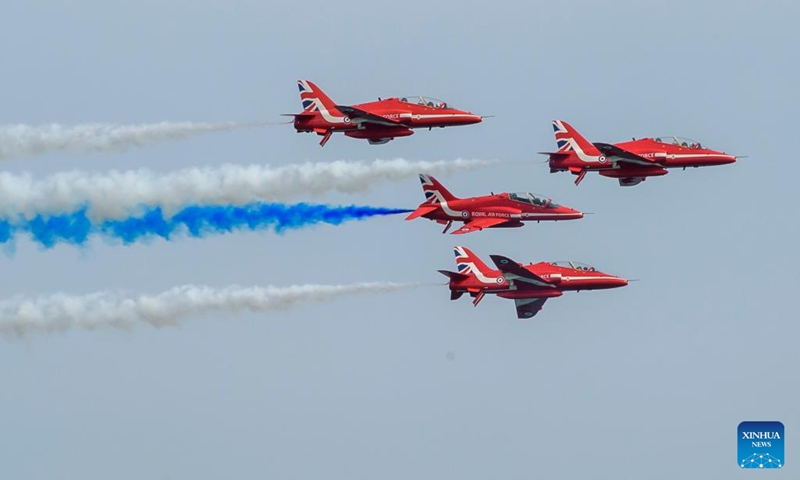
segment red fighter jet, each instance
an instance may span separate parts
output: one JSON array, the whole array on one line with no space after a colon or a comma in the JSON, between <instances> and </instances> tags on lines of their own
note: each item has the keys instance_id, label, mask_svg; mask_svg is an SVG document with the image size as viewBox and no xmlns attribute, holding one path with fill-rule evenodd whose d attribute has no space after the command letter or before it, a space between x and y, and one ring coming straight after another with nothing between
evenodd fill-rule
<instances>
[{"instance_id":1,"label":"red fighter jet","mask_svg":"<svg viewBox=\"0 0 800 480\"><path fill-rule=\"evenodd\" d=\"M550 172L569 171L577 176L574 184L578 185L588 171L598 171L600 175L618 179L620 186L633 186L645 181L647 177L667 175L667 168L682 168L720 165L734 163L737 157L706 148L697 141L671 136L654 137L613 144L596 142L590 143L565 121L555 120L553 124L558 148L557 152L539 152L549 156Z\"/></svg>"},{"instance_id":2,"label":"red fighter jet","mask_svg":"<svg viewBox=\"0 0 800 480\"><path fill-rule=\"evenodd\" d=\"M294 117L294 126L297 132L314 132L323 137L319 145L324 146L334 132L343 132L348 137L367 140L371 145L384 144L397 137L409 136L413 134L412 129L454 126L480 123L483 117L464 111L452 108L446 103L430 97L410 97L390 98L351 106L337 105L310 80L297 80L303 107L303 113L286 115Z\"/></svg>"},{"instance_id":3,"label":"red fighter jet","mask_svg":"<svg viewBox=\"0 0 800 480\"><path fill-rule=\"evenodd\" d=\"M426 201L407 217L406 220L424 217L446 226L442 233L446 233L454 221L464 222L463 226L451 233L463 234L481 230L485 228L505 228L522 227L524 221L553 221L579 219L584 215L579 211L556 204L549 199L526 192L522 193L502 193L461 199L454 196L432 176L425 174L419 175Z\"/></svg>"},{"instance_id":4,"label":"red fighter jet","mask_svg":"<svg viewBox=\"0 0 800 480\"><path fill-rule=\"evenodd\" d=\"M514 299L518 318L527 319L536 315L542 308L547 299L561 296L564 291L574 291L615 288L625 286L629 283L626 279L601 272L590 266L575 262L542 262L534 264L523 265L501 255L490 255L490 257L499 270L490 269L466 247L455 246L455 255L458 272L438 270L450 279L451 300L456 300L466 293L473 297L473 305L477 306L486 294L494 294L502 298Z\"/></svg>"}]
</instances>

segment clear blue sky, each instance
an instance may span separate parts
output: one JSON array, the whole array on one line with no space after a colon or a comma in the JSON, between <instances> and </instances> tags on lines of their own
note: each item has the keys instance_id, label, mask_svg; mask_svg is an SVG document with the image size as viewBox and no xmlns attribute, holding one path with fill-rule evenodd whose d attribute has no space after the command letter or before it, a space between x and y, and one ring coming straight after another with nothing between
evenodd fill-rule
<instances>
[{"instance_id":1,"label":"clear blue sky","mask_svg":"<svg viewBox=\"0 0 800 480\"><path fill-rule=\"evenodd\" d=\"M781 420L788 435L785 478L800 464L800 391L793 376L800 363L798 315L792 301L798 290L796 184L800 170L794 154L798 113L797 1L517 2L14 1L0 15L3 77L0 93L0 124L260 120L300 110L295 79L313 79L338 103L356 103L390 95L430 95L493 118L478 126L419 132L380 147L336 136L321 150L317 137L278 127L216 134L114 154L52 155L4 161L5 170L41 175L74 168L95 171L146 167L161 171L227 162L285 164L307 160L496 158L507 161L493 169L439 178L457 195L528 189L593 214L584 220L453 237L440 235L438 225L395 217L280 234L250 233L121 247L97 241L84 250L62 246L44 252L26 239L0 261L0 296L114 289L155 293L177 285L335 283L378 280L440 282L436 269L453 268L452 245L464 244L483 257L496 252L521 261L574 259L640 281L617 291L571 293L549 302L534 322L516 321L512 302L489 297L474 309L466 299L451 303L445 286L385 295L365 296L273 314L214 315L162 330L72 332L0 343L0 477L12 479L194 479L243 478L308 479L506 478L744 478L736 464L736 427L742 420ZM535 152L555 148L550 120L566 119L589 139L609 142L650 135L678 134L747 158L725 167L678 171L624 190L613 180L589 175L577 189L568 174L550 174ZM413 208L424 199L415 178L356 196L330 195L328 202Z\"/></svg>"}]
</instances>

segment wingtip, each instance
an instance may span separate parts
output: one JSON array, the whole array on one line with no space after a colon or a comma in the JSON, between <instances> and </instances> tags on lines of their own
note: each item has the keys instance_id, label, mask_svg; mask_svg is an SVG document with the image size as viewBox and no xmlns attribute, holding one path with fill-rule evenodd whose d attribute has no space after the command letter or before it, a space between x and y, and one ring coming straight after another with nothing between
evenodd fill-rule
<instances>
[{"instance_id":1,"label":"wingtip","mask_svg":"<svg viewBox=\"0 0 800 480\"><path fill-rule=\"evenodd\" d=\"M490 254L489 257L498 268L504 267L514 262L511 259L502 255Z\"/></svg>"}]
</instances>

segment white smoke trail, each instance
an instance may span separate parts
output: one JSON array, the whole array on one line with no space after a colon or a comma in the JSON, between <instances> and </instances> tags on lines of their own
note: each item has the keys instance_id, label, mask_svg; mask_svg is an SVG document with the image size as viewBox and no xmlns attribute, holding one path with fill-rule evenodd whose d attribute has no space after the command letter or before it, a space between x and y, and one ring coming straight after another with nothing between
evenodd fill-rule
<instances>
[{"instance_id":1,"label":"white smoke trail","mask_svg":"<svg viewBox=\"0 0 800 480\"><path fill-rule=\"evenodd\" d=\"M69 213L86 206L88 216L93 220L122 218L137 213L141 206L162 207L167 215L189 205L206 204L243 205L254 202L278 202L293 199L306 199L334 191L346 193L364 192L378 182L402 180L414 177L419 173L442 174L485 167L495 162L486 160L414 161L396 159L367 162L351 161L293 164L272 168L265 165L241 165L227 164L216 167L189 168L160 175L147 169L94 174L78 171L62 172L38 180L28 173L17 175L0 171L0 215L7 218L22 215L29 218L38 214L52 214Z\"/></svg>"},{"instance_id":2,"label":"white smoke trail","mask_svg":"<svg viewBox=\"0 0 800 480\"><path fill-rule=\"evenodd\" d=\"M62 332L74 329L86 329L91 330L109 327L130 330L138 326L147 325L158 328L177 325L188 318L215 313L234 313L246 310L253 312L264 312L284 310L306 303L324 303L346 296L370 293L385 293L417 287L418 284L375 282L344 285L303 285L284 287L248 287L232 286L220 289L208 287L187 285L174 288L156 295L127 296L117 292L101 292L76 296L60 294L30 298L21 297L0 301L0 334L9 337L23 337L28 334Z\"/></svg>"},{"instance_id":3,"label":"white smoke trail","mask_svg":"<svg viewBox=\"0 0 800 480\"><path fill-rule=\"evenodd\" d=\"M151 143L181 139L205 133L231 130L239 128L257 126L257 123L228 122L208 123L182 122L161 122L160 123L129 125L103 124L84 124L72 126L64 126L57 124L34 126L22 124L0 126L0 159L41 154L50 151L98 152L121 151Z\"/></svg>"}]
</instances>

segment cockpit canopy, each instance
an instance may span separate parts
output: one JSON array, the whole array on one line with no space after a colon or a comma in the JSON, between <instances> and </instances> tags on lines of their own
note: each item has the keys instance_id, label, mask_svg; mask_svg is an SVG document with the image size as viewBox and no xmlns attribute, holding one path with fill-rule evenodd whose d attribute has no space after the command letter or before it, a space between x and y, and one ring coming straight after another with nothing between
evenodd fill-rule
<instances>
[{"instance_id":1,"label":"cockpit canopy","mask_svg":"<svg viewBox=\"0 0 800 480\"><path fill-rule=\"evenodd\" d=\"M583 263L571 261L558 261L554 262L549 262L551 265L578 270L589 271L593 272L597 270L592 266Z\"/></svg>"},{"instance_id":2,"label":"cockpit canopy","mask_svg":"<svg viewBox=\"0 0 800 480\"><path fill-rule=\"evenodd\" d=\"M675 145L690 148L705 148L700 142L690 139L682 137L671 136L661 136L653 137L653 141L660 143Z\"/></svg>"},{"instance_id":3,"label":"cockpit canopy","mask_svg":"<svg viewBox=\"0 0 800 480\"><path fill-rule=\"evenodd\" d=\"M516 192L508 194L511 200L536 206L550 208L556 208L560 206L550 199L546 197L536 195L529 192Z\"/></svg>"},{"instance_id":4,"label":"cockpit canopy","mask_svg":"<svg viewBox=\"0 0 800 480\"><path fill-rule=\"evenodd\" d=\"M432 97L412 96L404 96L398 98L401 102L414 104L426 106L433 108L452 108L446 102L436 99Z\"/></svg>"}]
</instances>

